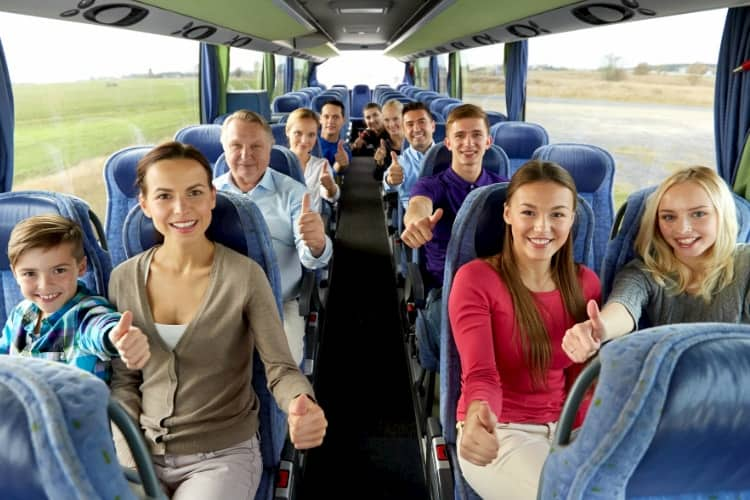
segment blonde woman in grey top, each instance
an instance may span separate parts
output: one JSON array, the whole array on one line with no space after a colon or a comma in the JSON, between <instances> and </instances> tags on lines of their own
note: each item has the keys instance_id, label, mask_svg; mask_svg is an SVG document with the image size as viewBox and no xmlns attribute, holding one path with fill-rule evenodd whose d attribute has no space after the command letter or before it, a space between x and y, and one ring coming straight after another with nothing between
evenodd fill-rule
<instances>
[{"instance_id":1,"label":"blonde woman in grey top","mask_svg":"<svg viewBox=\"0 0 750 500\"><path fill-rule=\"evenodd\" d=\"M260 482L262 463L257 436L259 401L251 386L253 350L257 349L265 367L269 388L280 407L287 411L291 442L300 450L320 445L327 425L323 410L314 402L312 388L292 359L273 295L263 270L254 261L206 238L216 198L207 161L192 147L172 142L157 146L140 161L137 172L140 206L164 238L163 243L126 261L112 272L109 296L118 308L132 310L134 321L149 338L153 356L141 371L128 370L121 362L113 367L112 394L140 425L153 456L157 474L169 495L182 499L225 498L253 498ZM118 441L118 456L127 464L128 456Z\"/></svg>"},{"instance_id":2,"label":"blonde woman in grey top","mask_svg":"<svg viewBox=\"0 0 750 500\"><path fill-rule=\"evenodd\" d=\"M616 276L612 292L601 312L594 302L587 305L588 320L569 329L563 339L563 348L569 357L579 363L596 354L602 342L621 336L635 329L644 309L652 326L673 323L707 321L740 323L749 321L748 286L750 282L750 247L736 244L738 230L734 199L726 184L715 171L707 167L696 166L679 171L668 177L648 199L635 243L639 257L624 267Z\"/></svg>"}]
</instances>

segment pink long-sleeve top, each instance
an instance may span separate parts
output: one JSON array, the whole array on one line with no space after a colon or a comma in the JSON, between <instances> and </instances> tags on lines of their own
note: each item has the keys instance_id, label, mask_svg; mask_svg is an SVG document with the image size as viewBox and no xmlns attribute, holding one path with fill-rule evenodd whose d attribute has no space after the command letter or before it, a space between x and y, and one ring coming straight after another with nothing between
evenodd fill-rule
<instances>
[{"instance_id":1,"label":"pink long-sleeve top","mask_svg":"<svg viewBox=\"0 0 750 500\"><path fill-rule=\"evenodd\" d=\"M530 370L526 366L519 336L513 332L516 321L510 293L497 272L485 260L477 259L461 267L455 277L449 299L449 313L453 334L460 357L462 369L462 390L457 409L457 421L463 421L469 404L475 400L487 401L500 422L529 423L550 423L558 420L567 392L583 366L573 363L562 350L562 339L566 330L577 322L565 311L563 298L559 291L532 293L551 340L552 356L544 388L533 388ZM601 293L599 279L593 271L580 265L579 277L582 287L585 301L592 299L599 301Z\"/></svg>"}]
</instances>

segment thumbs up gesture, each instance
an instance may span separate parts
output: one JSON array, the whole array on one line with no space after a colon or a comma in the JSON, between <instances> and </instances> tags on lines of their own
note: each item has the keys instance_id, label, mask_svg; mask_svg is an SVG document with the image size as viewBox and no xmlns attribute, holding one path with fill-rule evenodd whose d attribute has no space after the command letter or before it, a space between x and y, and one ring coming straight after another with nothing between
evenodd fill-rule
<instances>
[{"instance_id":1,"label":"thumbs up gesture","mask_svg":"<svg viewBox=\"0 0 750 500\"><path fill-rule=\"evenodd\" d=\"M497 457L499 450L499 445L495 435L495 429L497 422L497 418L486 401L473 400L470 404L465 417L459 452L462 457L475 465L482 466L488 465Z\"/></svg>"},{"instance_id":2,"label":"thumbs up gesture","mask_svg":"<svg viewBox=\"0 0 750 500\"><path fill-rule=\"evenodd\" d=\"M318 446L322 443L326 430L328 424L323 411L320 407L305 394L301 394L291 401L288 411L288 425L290 438L296 449L302 450Z\"/></svg>"},{"instance_id":3,"label":"thumbs up gesture","mask_svg":"<svg viewBox=\"0 0 750 500\"><path fill-rule=\"evenodd\" d=\"M567 330L563 338L562 345L563 349L570 359L577 363L582 363L595 354L601 346L601 341L606 335L605 325L601 317L600 311L595 300L590 300L587 304L587 313L590 319L581 323L579 323Z\"/></svg>"},{"instance_id":4,"label":"thumbs up gesture","mask_svg":"<svg viewBox=\"0 0 750 500\"><path fill-rule=\"evenodd\" d=\"M314 257L320 256L323 252L325 248L326 242L323 223L319 213L311 209L311 202L309 193L306 192L303 196L302 202L302 206L297 223L301 239L310 250Z\"/></svg>"},{"instance_id":5,"label":"thumbs up gesture","mask_svg":"<svg viewBox=\"0 0 750 500\"><path fill-rule=\"evenodd\" d=\"M375 161L378 165L382 165L384 162L387 150L387 146L385 140L381 138L380 142L380 146L376 150L373 156Z\"/></svg>"},{"instance_id":6,"label":"thumbs up gesture","mask_svg":"<svg viewBox=\"0 0 750 500\"><path fill-rule=\"evenodd\" d=\"M364 138L365 136L365 132L364 130L359 132L357 139L354 141L353 146L355 149L359 149L365 146L365 142Z\"/></svg>"},{"instance_id":7,"label":"thumbs up gesture","mask_svg":"<svg viewBox=\"0 0 750 500\"><path fill-rule=\"evenodd\" d=\"M337 150L334 156L335 162L333 167L336 172L340 172L349 165L349 158L347 153L344 147L344 140L338 140Z\"/></svg>"},{"instance_id":8,"label":"thumbs up gesture","mask_svg":"<svg viewBox=\"0 0 750 500\"><path fill-rule=\"evenodd\" d=\"M109 339L117 350L121 359L129 369L141 369L150 358L150 351L147 337L143 333L139 328L132 326L132 313L126 310L122 315L120 321L109 331Z\"/></svg>"},{"instance_id":9,"label":"thumbs up gesture","mask_svg":"<svg viewBox=\"0 0 750 500\"><path fill-rule=\"evenodd\" d=\"M433 231L437 223L443 217L443 209L439 208L431 215L417 220L408 224L401 235L401 240L411 248L416 249L433 239Z\"/></svg>"},{"instance_id":10,"label":"thumbs up gesture","mask_svg":"<svg viewBox=\"0 0 750 500\"><path fill-rule=\"evenodd\" d=\"M389 185L394 186L400 185L403 181L404 177L404 171L402 167L398 162L398 155L392 151L391 154L391 164L388 170L386 181Z\"/></svg>"},{"instance_id":11,"label":"thumbs up gesture","mask_svg":"<svg viewBox=\"0 0 750 500\"><path fill-rule=\"evenodd\" d=\"M320 183L326 191L329 198L333 198L335 194L337 187L329 170L329 167L327 162L322 166L319 178Z\"/></svg>"}]
</instances>

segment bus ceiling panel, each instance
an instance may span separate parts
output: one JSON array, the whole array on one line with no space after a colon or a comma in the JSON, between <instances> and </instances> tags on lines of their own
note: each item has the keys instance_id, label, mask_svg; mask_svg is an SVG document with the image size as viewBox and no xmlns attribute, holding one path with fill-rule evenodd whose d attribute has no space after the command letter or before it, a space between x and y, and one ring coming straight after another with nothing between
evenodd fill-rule
<instances>
[{"instance_id":1,"label":"bus ceiling panel","mask_svg":"<svg viewBox=\"0 0 750 500\"><path fill-rule=\"evenodd\" d=\"M568 0L526 0L522 2L499 2L495 0L455 0L436 15L419 21L397 39L392 40L385 54L406 61L427 56L491 44L517 41L545 35L664 16L722 8L750 5L750 0L589 0L572 2Z\"/></svg>"},{"instance_id":2,"label":"bus ceiling panel","mask_svg":"<svg viewBox=\"0 0 750 500\"><path fill-rule=\"evenodd\" d=\"M186 2L182 0L114 1L74 0L1 0L0 11L121 28L215 44L297 57L319 62L337 52L322 49L324 41L317 44L315 52L328 54L323 56L315 55L302 48L295 48L294 39L314 33L313 27L290 15L270 0L213 0L209 2Z\"/></svg>"}]
</instances>

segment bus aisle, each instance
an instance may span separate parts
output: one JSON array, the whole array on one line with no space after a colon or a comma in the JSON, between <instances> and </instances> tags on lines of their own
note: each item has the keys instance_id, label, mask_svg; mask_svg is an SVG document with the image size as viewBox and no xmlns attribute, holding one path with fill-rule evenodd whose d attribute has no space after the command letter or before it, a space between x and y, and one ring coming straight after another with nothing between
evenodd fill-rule
<instances>
[{"instance_id":1,"label":"bus aisle","mask_svg":"<svg viewBox=\"0 0 750 500\"><path fill-rule=\"evenodd\" d=\"M300 499L325 498L336 494L351 498L419 499L428 497L423 477L418 439L400 328L396 286L387 242L378 183L372 179L372 159L354 157L342 188L342 203L334 250L333 273L317 370L316 395L328 418L329 426L323 445L308 452L306 468L299 495Z\"/></svg>"}]
</instances>

